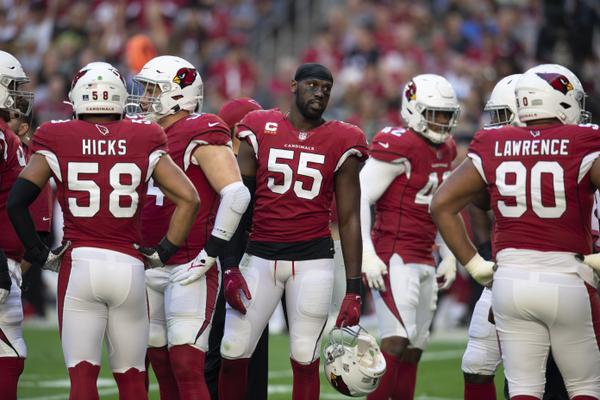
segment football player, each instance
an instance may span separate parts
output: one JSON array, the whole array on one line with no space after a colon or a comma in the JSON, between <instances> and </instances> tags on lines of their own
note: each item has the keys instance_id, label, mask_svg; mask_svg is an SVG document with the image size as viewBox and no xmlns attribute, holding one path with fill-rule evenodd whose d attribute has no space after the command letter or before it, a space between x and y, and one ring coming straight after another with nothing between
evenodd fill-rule
<instances>
[{"instance_id":1,"label":"football player","mask_svg":"<svg viewBox=\"0 0 600 400\"><path fill-rule=\"evenodd\" d=\"M100 368L102 340L106 338L111 367L122 399L147 399L144 364L148 334L148 319L143 258L133 246L140 242L140 213L148 182L151 177L164 188L167 195L177 206L166 235L153 249L154 264L166 263L184 241L196 214L199 202L197 192L183 173L166 153L167 137L159 126L148 121L122 118L127 96L124 80L115 68L101 66L81 69L74 78L69 98L73 106L75 119L45 123L35 133L31 146L33 155L27 167L23 170L9 194L9 212L11 221L25 247L24 261L57 270L60 255L64 252L58 279L58 307L62 346L71 382L70 399L98 399L96 382ZM64 237L67 241L57 250L50 252L37 235L28 208L51 176L56 180L59 201L64 214Z\"/></svg>"},{"instance_id":2,"label":"football player","mask_svg":"<svg viewBox=\"0 0 600 400\"><path fill-rule=\"evenodd\" d=\"M17 385L19 377L23 370L26 356L26 348L22 333L23 311L21 301L21 272L19 264L23 255L23 247L9 221L6 207L9 192L25 164L25 156L19 140L8 124L13 114L20 115L22 111L18 107L18 103L32 104L33 94L22 90L21 85L29 81L19 61L9 53L0 50L0 228L2 232L0 236L0 372L0 392L10 400L17 398ZM23 114L28 115L30 111L29 106Z\"/></svg>"},{"instance_id":3,"label":"football player","mask_svg":"<svg viewBox=\"0 0 600 400\"><path fill-rule=\"evenodd\" d=\"M501 361L500 351L494 324L489 321L492 293L489 287L485 287L474 309L468 331L469 337L468 344L462 359L462 368L464 379L464 400L496 400L496 389L494 383L494 374ZM495 128L509 125L522 126L517 114L516 98L514 90L517 81L522 74L514 74L503 78L496 84L484 109L489 114L490 120L486 127L491 135L497 132ZM472 229L478 232L476 238L481 248L485 247L485 243L490 243L491 222L486 212L478 208L470 209ZM491 259L491 254L487 254L485 259Z\"/></svg>"},{"instance_id":4,"label":"football player","mask_svg":"<svg viewBox=\"0 0 600 400\"><path fill-rule=\"evenodd\" d=\"M46 184L40 195L30 207L36 230L42 241L48 245L52 242L52 224L53 196L51 184ZM29 104L24 98L17 98L17 108L21 111L11 113L11 118L8 124L12 131L19 137L25 156L27 162L31 155L29 144L31 140L32 120ZM23 297L35 308L36 314L41 316L45 315L44 285L42 281L42 272L41 268L31 268L27 271L22 271L23 275L23 286L29 288L23 292Z\"/></svg>"},{"instance_id":5,"label":"football player","mask_svg":"<svg viewBox=\"0 0 600 400\"><path fill-rule=\"evenodd\" d=\"M363 272L373 294L382 342L381 347L388 367L377 390L367 399L412 399L414 394L417 366L428 339L430 326L436 306L438 286L432 249L436 238L436 229L428 210L433 193L450 172L452 162L456 155L456 145L451 135L459 114L459 106L454 90L448 81L440 75L425 74L416 76L405 85L402 94L401 115L409 128L386 127L374 136L370 151L371 157L361 172L361 213L363 245ZM440 287L446 290L456 278L456 260L452 254L442 245L442 259L437 271L442 280ZM375 204L375 223L371 234L370 205Z\"/></svg>"},{"instance_id":6,"label":"football player","mask_svg":"<svg viewBox=\"0 0 600 400\"><path fill-rule=\"evenodd\" d=\"M561 372L571 399L600 399L600 355L597 330L600 300L596 291L597 279L593 269L574 257L575 253L588 254L592 251L590 220L594 190L600 186L600 165L596 160L600 153L600 138L598 125L582 124L589 116L584 110L585 94L578 78L566 68L553 64L544 64L528 70L516 83L518 118L527 125L523 127L503 126L492 134L485 130L476 133L467 158L447 180L434 196L431 206L432 215L446 242L458 259L478 282L489 286L493 277L492 307L511 399L530 400L543 398L546 360L550 349ZM469 240L458 212L484 187L489 193L495 218L494 243L497 265L482 258Z\"/></svg>"},{"instance_id":7,"label":"football player","mask_svg":"<svg viewBox=\"0 0 600 400\"><path fill-rule=\"evenodd\" d=\"M206 356L205 375L209 391L212 399L218 399L218 383L221 360L220 349L225 323L225 300L221 286L212 323L209 340L209 350ZM250 361L248 385L246 400L266 400L268 395L268 346L269 330L265 327ZM262 110L262 106L254 100L249 98L238 98L227 101L220 109L218 114L229 127L233 142L233 150L237 157L240 141L234 135L235 127L247 113L257 110Z\"/></svg>"},{"instance_id":8,"label":"football player","mask_svg":"<svg viewBox=\"0 0 600 400\"><path fill-rule=\"evenodd\" d=\"M146 118L157 122L166 131L170 156L185 173L198 191L203 205L193 224L191 234L165 267L148 270L146 274L150 312L150 335L148 357L158 379L162 399L210 400L204 376L205 354L207 350L211 323L219 289L219 272L217 268L211 268L224 245L233 235L250 200L250 194L242 182L238 166L232 148L229 128L216 114L200 113L203 97L203 84L200 75L194 66L182 58L171 56L159 56L148 61L134 79L141 87L143 94L138 100ZM165 198L161 189L151 181L148 190L149 200L142 211L142 230L144 243L148 245L156 242L167 230L176 205Z\"/></svg>"},{"instance_id":9,"label":"football player","mask_svg":"<svg viewBox=\"0 0 600 400\"><path fill-rule=\"evenodd\" d=\"M366 141L363 132L355 126L338 121L326 121L321 117L327 106L333 83L331 72L321 64L303 64L297 70L290 87L294 100L288 113L277 109L250 112L237 126L236 133L241 142L238 160L243 178L254 198L251 234L243 259L238 264L239 256L243 251L237 236L232 240L224 265L224 294L227 301L225 332L221 347L222 358L218 398L225 400L246 398L248 362L261 335L285 288L290 336L290 351L293 374L293 399L319 399L319 363L320 341L327 319L333 287L334 270L332 241L329 226L329 216L332 197L336 193L341 238L347 273L346 294L336 322L337 326L357 325L360 315L360 281L362 248L360 235L359 188L358 174L359 164L367 155ZM236 236L248 228L241 223Z\"/></svg>"}]
</instances>

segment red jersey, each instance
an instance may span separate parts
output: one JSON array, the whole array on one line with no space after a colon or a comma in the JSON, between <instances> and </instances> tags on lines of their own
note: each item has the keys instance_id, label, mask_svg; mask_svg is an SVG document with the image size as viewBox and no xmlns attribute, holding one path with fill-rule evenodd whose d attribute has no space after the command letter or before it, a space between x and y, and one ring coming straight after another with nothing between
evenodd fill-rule
<instances>
[{"instance_id":1,"label":"red jersey","mask_svg":"<svg viewBox=\"0 0 600 400\"><path fill-rule=\"evenodd\" d=\"M179 120L165 130L168 140L169 154L177 165L183 170L193 184L199 194L201 205L197 217L185 242L179 249L177 253L169 259L169 264L182 264L194 259L203 248L212 230L220 199L208 181L203 171L198 167L193 155L196 148L203 145L216 145L231 146L231 136L228 126L218 116L211 114L193 114ZM144 206L142 214L142 229L143 243L147 246L155 246L167 232L171 217L175 210L175 204L166 198L160 190L151 182L147 189L149 198Z\"/></svg>"},{"instance_id":2,"label":"red jersey","mask_svg":"<svg viewBox=\"0 0 600 400\"><path fill-rule=\"evenodd\" d=\"M156 124L141 120L125 120L96 124L80 120L55 121L43 124L32 138L31 151L45 156L57 184L57 194L64 216L64 240L71 240L73 248L85 246L104 248L128 254L140 258L139 254L133 247L133 243L141 243L140 224L140 213L148 182L156 164L167 149L165 132Z\"/></svg>"},{"instance_id":3,"label":"red jersey","mask_svg":"<svg viewBox=\"0 0 600 400\"><path fill-rule=\"evenodd\" d=\"M39 195L29 208L30 213L34 223L37 232L51 232L53 204L53 192L50 183L47 183L41 191ZM22 143L25 153L27 163L31 156L31 148Z\"/></svg>"},{"instance_id":4,"label":"red jersey","mask_svg":"<svg viewBox=\"0 0 600 400\"><path fill-rule=\"evenodd\" d=\"M329 224L331 204L334 191L334 174L348 157L357 156L362 160L367 158L367 143L363 132L356 126L338 121L329 121L307 132L297 130L279 109L252 111L236 126L236 134L239 139L247 141L254 149L257 161L255 201L252 227L250 239L253 241L282 243L301 242L330 236Z\"/></svg>"},{"instance_id":5,"label":"red jersey","mask_svg":"<svg viewBox=\"0 0 600 400\"><path fill-rule=\"evenodd\" d=\"M589 172L594 161L600 154L600 131L597 125L555 125L548 127L505 127L480 131L475 136L469 148L469 156L482 177L486 181L495 218L494 248L496 252L509 248L549 251L576 252L586 255L592 251L592 240L590 222L595 188L589 179Z\"/></svg>"},{"instance_id":6,"label":"red jersey","mask_svg":"<svg viewBox=\"0 0 600 400\"><path fill-rule=\"evenodd\" d=\"M21 146L18 136L12 132L4 120L0 118L0 229L2 232L0 235L0 249L4 251L7 257L20 262L24 252L23 246L12 226L6 208L8 196L11 189L22 169L26 164L24 152Z\"/></svg>"},{"instance_id":7,"label":"red jersey","mask_svg":"<svg viewBox=\"0 0 600 400\"><path fill-rule=\"evenodd\" d=\"M384 193L375 204L376 217L372 233L373 242L377 253L386 264L394 253L399 254L405 263L417 263L435 265L432 252L437 230L429 212L429 206L432 197L438 187L451 171L451 164L457 154L455 141L451 137L439 145L433 145L420 135L411 130L398 127L386 127L374 136L369 154L375 159L391 163L403 163L406 171L395 178Z\"/></svg>"}]
</instances>

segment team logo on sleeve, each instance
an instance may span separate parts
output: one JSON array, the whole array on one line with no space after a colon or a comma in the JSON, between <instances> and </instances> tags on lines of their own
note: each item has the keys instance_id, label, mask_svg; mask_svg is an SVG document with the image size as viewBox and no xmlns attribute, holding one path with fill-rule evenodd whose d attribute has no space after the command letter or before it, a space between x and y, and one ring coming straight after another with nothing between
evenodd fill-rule
<instances>
[{"instance_id":1,"label":"team logo on sleeve","mask_svg":"<svg viewBox=\"0 0 600 400\"><path fill-rule=\"evenodd\" d=\"M195 81L197 74L196 69L192 68L180 68L177 72L175 76L172 81L180 86L181 90L182 89L190 85Z\"/></svg>"},{"instance_id":2,"label":"team logo on sleeve","mask_svg":"<svg viewBox=\"0 0 600 400\"><path fill-rule=\"evenodd\" d=\"M416 89L417 91L416 85L412 80L407 86L407 87L404 94L407 100L411 101L412 100L416 100Z\"/></svg>"},{"instance_id":3,"label":"team logo on sleeve","mask_svg":"<svg viewBox=\"0 0 600 400\"><path fill-rule=\"evenodd\" d=\"M538 76L550 84L555 90L559 91L565 95L574 88L573 85L564 75L556 73L536 73Z\"/></svg>"}]
</instances>

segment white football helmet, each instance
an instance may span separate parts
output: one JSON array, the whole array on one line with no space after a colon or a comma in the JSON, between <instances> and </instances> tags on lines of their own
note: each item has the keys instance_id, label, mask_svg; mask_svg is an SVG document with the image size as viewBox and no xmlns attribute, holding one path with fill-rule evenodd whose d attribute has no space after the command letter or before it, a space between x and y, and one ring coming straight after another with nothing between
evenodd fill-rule
<instances>
[{"instance_id":1,"label":"white football helmet","mask_svg":"<svg viewBox=\"0 0 600 400\"><path fill-rule=\"evenodd\" d=\"M517 106L519 119L523 122L534 120L550 118L556 118L564 124L576 124L589 122L591 114L585 110L585 99L586 95L580 81L569 69L557 64L543 64L532 68L525 72L516 84Z\"/></svg>"},{"instance_id":2,"label":"white football helmet","mask_svg":"<svg viewBox=\"0 0 600 400\"><path fill-rule=\"evenodd\" d=\"M451 85L444 77L433 74L423 74L414 77L411 81L406 84L402 93L401 115L411 129L420 134L434 143L442 143L449 137L457 122L459 114L459 104L454 90ZM445 123L436 122L436 113L448 113L448 121Z\"/></svg>"},{"instance_id":3,"label":"white football helmet","mask_svg":"<svg viewBox=\"0 0 600 400\"><path fill-rule=\"evenodd\" d=\"M25 73L19 61L9 53L0 50L0 109L16 113L20 115L29 115L33 104L33 93L21 90L19 86L30 81ZM26 105L25 110L19 107L17 103Z\"/></svg>"},{"instance_id":4,"label":"white football helmet","mask_svg":"<svg viewBox=\"0 0 600 400\"><path fill-rule=\"evenodd\" d=\"M134 78L134 89L129 101L138 104L141 110L138 114L148 119L155 121L181 110L186 110L190 112L198 112L202 109L203 93L203 83L199 73L193 65L180 57L172 56L159 56L148 61Z\"/></svg>"},{"instance_id":5,"label":"white football helmet","mask_svg":"<svg viewBox=\"0 0 600 400\"><path fill-rule=\"evenodd\" d=\"M524 124L519 120L517 112L517 104L515 91L516 83L523 74L513 74L503 78L497 83L492 91L488 101L485 106L484 111L489 113L491 122L486 125L486 127L491 127L508 125L523 126Z\"/></svg>"},{"instance_id":6,"label":"white football helmet","mask_svg":"<svg viewBox=\"0 0 600 400\"><path fill-rule=\"evenodd\" d=\"M77 72L72 82L71 89L68 96L73 108L76 119L82 114L114 114L123 115L128 95L124 79L117 69L108 63L100 62L94 62L87 65Z\"/></svg>"},{"instance_id":7,"label":"white football helmet","mask_svg":"<svg viewBox=\"0 0 600 400\"><path fill-rule=\"evenodd\" d=\"M386 362L374 337L361 327L354 327L334 328L329 335L329 345L323 350L325 362L324 371L326 378L337 391L343 394L354 397L364 396L373 392L378 386L381 378L386 370Z\"/></svg>"}]
</instances>

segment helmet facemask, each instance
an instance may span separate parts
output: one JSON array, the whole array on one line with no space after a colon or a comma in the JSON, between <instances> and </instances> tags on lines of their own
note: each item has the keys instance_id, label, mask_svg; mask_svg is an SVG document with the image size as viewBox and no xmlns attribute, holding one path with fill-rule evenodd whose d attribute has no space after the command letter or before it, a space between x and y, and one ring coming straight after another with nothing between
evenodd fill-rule
<instances>
[{"instance_id":1,"label":"helmet facemask","mask_svg":"<svg viewBox=\"0 0 600 400\"><path fill-rule=\"evenodd\" d=\"M452 133L456 126L460 112L458 107L454 108L441 108L427 107L423 110L422 114L425 127L420 133L434 143L443 143Z\"/></svg>"},{"instance_id":2,"label":"helmet facemask","mask_svg":"<svg viewBox=\"0 0 600 400\"><path fill-rule=\"evenodd\" d=\"M29 116L32 108L34 95L32 92L21 90L21 87L25 84L29 82L29 79L25 77L11 77L3 74L0 78L0 86L2 87L0 91L0 98L4 97L2 104L0 104L0 108L19 115L20 116ZM5 91L6 95L1 97L2 91ZM27 107L21 107L24 103Z\"/></svg>"},{"instance_id":3,"label":"helmet facemask","mask_svg":"<svg viewBox=\"0 0 600 400\"><path fill-rule=\"evenodd\" d=\"M484 110L489 114L490 122L485 125L485 127L498 127L512 124L515 119L515 115L509 107L503 106L486 106Z\"/></svg>"},{"instance_id":4,"label":"helmet facemask","mask_svg":"<svg viewBox=\"0 0 600 400\"><path fill-rule=\"evenodd\" d=\"M148 120L157 121L167 114L161 101L161 97L163 93L163 87L166 91L170 90L170 83L166 82L157 82L135 77L133 83L133 87L132 94L128 97L127 112L129 114L135 114Z\"/></svg>"}]
</instances>

